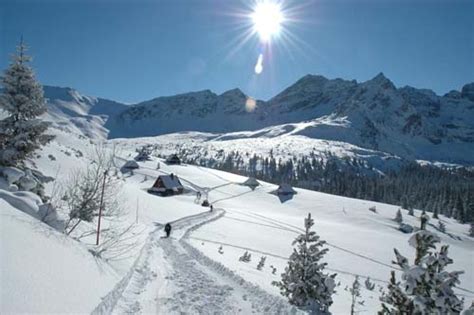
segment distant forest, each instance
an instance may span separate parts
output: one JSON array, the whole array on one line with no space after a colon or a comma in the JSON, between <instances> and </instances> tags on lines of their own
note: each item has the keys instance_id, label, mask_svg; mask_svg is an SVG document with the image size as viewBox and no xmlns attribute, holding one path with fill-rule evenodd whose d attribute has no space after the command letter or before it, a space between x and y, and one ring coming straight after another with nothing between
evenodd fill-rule
<instances>
[{"instance_id":1,"label":"distant forest","mask_svg":"<svg viewBox=\"0 0 474 315\"><path fill-rule=\"evenodd\" d=\"M396 170L391 170L384 173L378 172L361 160L346 158L338 158L328 153L328 158L323 160L315 156L311 156L291 159L284 161L274 158L271 153L268 157L253 156L244 160L240 152L231 151L217 159L207 156L203 158L194 156L183 150L180 155L186 163L204 166L251 177L277 184L285 182L298 187L344 196L398 205L403 208L409 210L414 208L432 212L435 219L439 213L456 219L462 223L474 222L474 172L465 168L442 168L430 165L423 166L415 162L408 162Z\"/></svg>"}]
</instances>

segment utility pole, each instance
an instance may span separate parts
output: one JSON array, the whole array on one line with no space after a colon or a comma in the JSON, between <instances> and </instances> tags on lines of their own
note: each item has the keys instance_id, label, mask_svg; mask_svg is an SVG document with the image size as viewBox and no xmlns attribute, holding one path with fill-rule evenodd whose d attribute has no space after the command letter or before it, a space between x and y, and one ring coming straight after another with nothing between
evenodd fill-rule
<instances>
[{"instance_id":1,"label":"utility pole","mask_svg":"<svg viewBox=\"0 0 474 315\"><path fill-rule=\"evenodd\" d=\"M96 245L99 245L100 229L101 219L103 206L103 202L105 186L107 173L107 169L104 173L103 178L103 182L101 196L99 211L98 224L97 230L97 234Z\"/></svg>"}]
</instances>

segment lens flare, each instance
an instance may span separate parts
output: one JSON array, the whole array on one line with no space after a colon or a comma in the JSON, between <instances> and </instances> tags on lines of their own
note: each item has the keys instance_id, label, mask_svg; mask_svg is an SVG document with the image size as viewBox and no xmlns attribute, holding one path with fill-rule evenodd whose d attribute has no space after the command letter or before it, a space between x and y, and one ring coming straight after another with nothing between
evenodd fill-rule
<instances>
[{"instance_id":1,"label":"lens flare","mask_svg":"<svg viewBox=\"0 0 474 315\"><path fill-rule=\"evenodd\" d=\"M255 109L257 104L254 98L248 97L245 104L245 110L248 112L253 112Z\"/></svg>"},{"instance_id":2,"label":"lens flare","mask_svg":"<svg viewBox=\"0 0 474 315\"><path fill-rule=\"evenodd\" d=\"M259 54L254 70L256 74L261 74L263 70L263 54Z\"/></svg>"}]
</instances>

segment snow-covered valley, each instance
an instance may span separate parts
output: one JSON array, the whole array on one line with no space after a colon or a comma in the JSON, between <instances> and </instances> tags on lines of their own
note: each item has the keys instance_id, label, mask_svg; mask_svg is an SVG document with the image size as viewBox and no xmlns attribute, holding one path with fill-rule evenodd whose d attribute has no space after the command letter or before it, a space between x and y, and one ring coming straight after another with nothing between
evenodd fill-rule
<instances>
[{"instance_id":1,"label":"snow-covered valley","mask_svg":"<svg viewBox=\"0 0 474 315\"><path fill-rule=\"evenodd\" d=\"M387 286L391 270L395 270L393 248L412 259L415 250L408 244L409 235L400 231L394 219L399 206L342 197L296 188L297 194L283 200L271 193L278 186L264 182L254 190L241 185L247 178L233 174L194 165L167 165L162 158L153 157L150 161L138 162L139 168L132 171L116 172L121 184L120 195L124 211L121 222L132 227L120 241L128 245L100 256L94 255L95 235L82 235L95 227L96 221L81 224L69 237L35 218L35 212L41 202L19 192L7 192L8 187L0 186L0 192L14 196L1 199L1 249L0 253L1 313L118 313L200 314L219 313L225 314L250 313L284 314L299 312L281 296L271 281L278 281L292 251L292 242L303 230L304 217L310 212L315 221L314 230L326 241L329 251L325 258L328 272L336 273L337 288L330 311L334 314L349 314L351 302L349 288L357 274L363 283L368 276L375 285L371 291L363 285L357 312L373 314L380 310L379 298ZM196 138L205 139L201 145L207 145L209 135L196 133L147 138L103 140L87 138L73 126L57 124L51 130L57 138L37 153L30 165L56 180L45 185L46 192L54 196L56 183L66 182L73 170L90 165L97 147L101 146L115 153L114 163L117 170L136 155L136 149L148 144L161 143L164 157L176 149L165 145L181 142L191 148ZM455 260L448 270L464 270L457 294L465 299L466 308L474 298L474 239L468 236L470 227L440 215L447 230L442 234L433 218L426 228L440 236L442 244L449 244L449 255ZM186 189L183 195L161 197L147 192L159 175L176 174ZM306 140L319 151L338 150L336 143L302 139L283 146L294 146L296 152ZM278 143L259 139L260 143L244 142L240 145L265 151L272 147L278 148ZM412 217L402 210L403 222L418 228L420 211L415 210ZM213 213L195 201L197 191L207 196L214 209ZM221 139L209 141L219 151L219 144L232 147L240 144ZM357 148L353 151L383 160L383 154ZM170 238L164 238L163 225L170 221L173 227ZM249 262L238 261L245 251L252 255ZM263 269L256 269L261 256L267 257ZM346 144L341 144L341 150L350 151ZM25 210L24 202L32 207Z\"/></svg>"}]
</instances>

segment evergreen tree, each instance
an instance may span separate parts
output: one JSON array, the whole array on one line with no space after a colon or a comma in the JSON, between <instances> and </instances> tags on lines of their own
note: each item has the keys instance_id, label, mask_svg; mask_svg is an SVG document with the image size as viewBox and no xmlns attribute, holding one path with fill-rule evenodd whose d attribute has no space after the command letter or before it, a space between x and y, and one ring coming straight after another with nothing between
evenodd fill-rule
<instances>
[{"instance_id":1,"label":"evergreen tree","mask_svg":"<svg viewBox=\"0 0 474 315\"><path fill-rule=\"evenodd\" d=\"M5 72L1 79L3 90L0 96L0 108L7 113L7 117L0 121L0 165L14 166L18 166L35 151L52 139L52 137L44 134L48 127L48 123L40 120L37 117L46 112L46 106L41 85L36 81L33 70L27 63L32 59L25 54L26 48L22 41L17 48L17 54L15 54L9 67Z\"/></svg>"},{"instance_id":2,"label":"evergreen tree","mask_svg":"<svg viewBox=\"0 0 474 315\"><path fill-rule=\"evenodd\" d=\"M402 223L403 221L403 219L402 214L400 209L399 208L394 219L394 221L398 223Z\"/></svg>"},{"instance_id":3,"label":"evergreen tree","mask_svg":"<svg viewBox=\"0 0 474 315\"><path fill-rule=\"evenodd\" d=\"M273 282L273 285L279 287L282 295L288 297L290 303L299 307L307 309L313 312L322 313L328 312L329 307L333 302L332 295L335 291L335 278L336 274L330 275L324 273L327 263L319 262L328 251L328 248L322 248L326 242L320 239L320 237L310 228L315 224L309 213L304 222L305 226L305 233L300 235L293 241L293 245L296 245L290 258L287 266L280 282Z\"/></svg>"},{"instance_id":4,"label":"evergreen tree","mask_svg":"<svg viewBox=\"0 0 474 315\"><path fill-rule=\"evenodd\" d=\"M469 236L474 237L474 222L471 222L470 225L470 231Z\"/></svg>"},{"instance_id":5,"label":"evergreen tree","mask_svg":"<svg viewBox=\"0 0 474 315\"><path fill-rule=\"evenodd\" d=\"M388 287L388 294L381 297L382 307L380 314L458 314L463 310L463 301L456 296L453 290L459 282L459 275L463 273L457 271L449 272L445 270L446 266L453 263L452 259L448 257L448 245L441 246L439 252L435 252L436 248L436 244L440 241L439 237L434 234L427 231L419 231L410 238L409 244L416 249L415 265L410 265L408 259L403 256L395 249L396 260L395 264L399 266L402 270L402 283L396 281L394 271L392 271L390 281Z\"/></svg>"}]
</instances>

